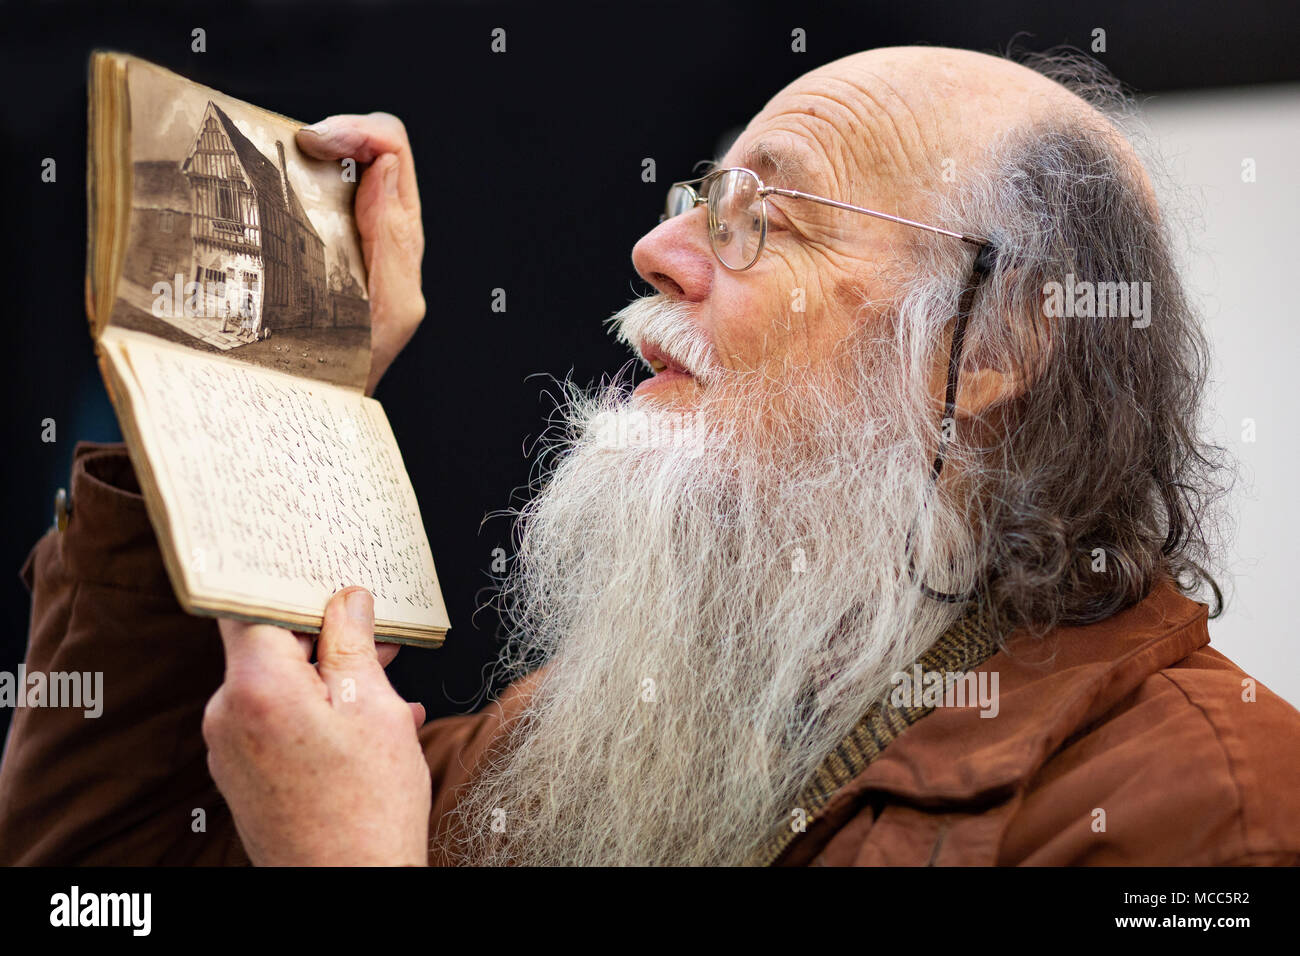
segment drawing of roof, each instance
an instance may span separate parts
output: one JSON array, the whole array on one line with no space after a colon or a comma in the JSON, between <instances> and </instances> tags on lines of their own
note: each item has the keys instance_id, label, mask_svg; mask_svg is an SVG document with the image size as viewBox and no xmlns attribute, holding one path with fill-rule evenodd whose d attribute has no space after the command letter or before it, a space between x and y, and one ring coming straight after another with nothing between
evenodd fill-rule
<instances>
[{"instance_id":1,"label":"drawing of roof","mask_svg":"<svg viewBox=\"0 0 1300 956\"><path fill-rule=\"evenodd\" d=\"M237 127L227 113L213 102L209 100L204 117L200 122L196 136L201 133L208 112L212 113L224 130L230 141L240 163L259 197L265 202L279 196L282 203L287 192L287 205L290 216L320 243L324 244L298 198L286 170L283 179L284 187L282 191L280 169L257 148Z\"/></svg>"}]
</instances>

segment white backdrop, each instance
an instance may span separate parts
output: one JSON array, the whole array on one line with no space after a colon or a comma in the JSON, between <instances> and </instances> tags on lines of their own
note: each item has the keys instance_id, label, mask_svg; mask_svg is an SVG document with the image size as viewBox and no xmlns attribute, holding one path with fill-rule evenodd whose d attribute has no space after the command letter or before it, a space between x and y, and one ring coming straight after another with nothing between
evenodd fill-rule
<instances>
[{"instance_id":1,"label":"white backdrop","mask_svg":"<svg viewBox=\"0 0 1300 956\"><path fill-rule=\"evenodd\" d=\"M1185 221L1188 246L1183 255L1191 288L1205 316L1215 361L1210 424L1212 432L1238 458L1241 475L1231 501L1237 529L1223 580L1228 604L1224 616L1210 623L1211 644L1292 704L1300 707L1300 649L1296 642L1297 561L1300 521L1297 404L1300 400L1300 314L1295 297L1300 266L1300 86L1248 88L1152 97L1143 106L1156 153L1173 185L1156 183L1168 210ZM1252 160L1255 182L1243 182L1243 162ZM1248 419L1254 421L1254 441L1247 440Z\"/></svg>"}]
</instances>

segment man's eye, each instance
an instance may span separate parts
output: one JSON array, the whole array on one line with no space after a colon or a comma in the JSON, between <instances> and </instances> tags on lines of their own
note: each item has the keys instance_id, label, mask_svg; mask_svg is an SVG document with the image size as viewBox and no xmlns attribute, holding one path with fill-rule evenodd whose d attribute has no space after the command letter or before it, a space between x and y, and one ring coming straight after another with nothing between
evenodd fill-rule
<instances>
[{"instance_id":1,"label":"man's eye","mask_svg":"<svg viewBox=\"0 0 1300 956\"><path fill-rule=\"evenodd\" d=\"M789 231L789 224L780 211L774 206L769 204L768 215L768 231Z\"/></svg>"}]
</instances>

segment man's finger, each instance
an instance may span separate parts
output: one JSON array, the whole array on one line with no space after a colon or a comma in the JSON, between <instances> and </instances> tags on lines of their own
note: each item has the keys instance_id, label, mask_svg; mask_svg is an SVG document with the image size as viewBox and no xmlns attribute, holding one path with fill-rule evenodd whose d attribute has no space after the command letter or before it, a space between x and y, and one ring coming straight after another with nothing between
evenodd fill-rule
<instances>
[{"instance_id":1,"label":"man's finger","mask_svg":"<svg viewBox=\"0 0 1300 956\"><path fill-rule=\"evenodd\" d=\"M377 641L377 656L381 667L386 669L399 652L401 645Z\"/></svg>"},{"instance_id":2,"label":"man's finger","mask_svg":"<svg viewBox=\"0 0 1300 956\"><path fill-rule=\"evenodd\" d=\"M417 732L424 724L426 719L426 712L424 706L418 702L408 702L411 710Z\"/></svg>"},{"instance_id":3,"label":"man's finger","mask_svg":"<svg viewBox=\"0 0 1300 956\"><path fill-rule=\"evenodd\" d=\"M408 145L404 125L392 114L378 112L369 114L336 114L301 128L297 140L299 147L309 155L322 159L353 158L368 164L378 155L387 152L399 152Z\"/></svg>"},{"instance_id":4,"label":"man's finger","mask_svg":"<svg viewBox=\"0 0 1300 956\"><path fill-rule=\"evenodd\" d=\"M269 625L256 624L230 619L219 619L218 624L225 652L227 674L238 667L251 666L265 669L269 663L281 660L304 662L309 659L311 646L310 641L303 641L289 630Z\"/></svg>"},{"instance_id":5,"label":"man's finger","mask_svg":"<svg viewBox=\"0 0 1300 956\"><path fill-rule=\"evenodd\" d=\"M361 163L370 163L387 152L398 157L397 192L403 206L409 210L419 212L418 190L412 153L405 127L397 117L387 113L372 113L367 115L347 114L334 115L297 131L296 143L303 152L315 158L333 160L351 157Z\"/></svg>"},{"instance_id":6,"label":"man's finger","mask_svg":"<svg viewBox=\"0 0 1300 956\"><path fill-rule=\"evenodd\" d=\"M374 638L373 599L365 588L353 587L336 593L326 606L321 633L317 645L317 669L329 690L331 701L336 705L357 701L360 689L377 679L386 682L379 660Z\"/></svg>"},{"instance_id":7,"label":"man's finger","mask_svg":"<svg viewBox=\"0 0 1300 956\"><path fill-rule=\"evenodd\" d=\"M303 660L310 661L315 645L315 635L294 630L293 634L303 652Z\"/></svg>"},{"instance_id":8,"label":"man's finger","mask_svg":"<svg viewBox=\"0 0 1300 956\"><path fill-rule=\"evenodd\" d=\"M384 154L363 174L356 196L356 214L362 237L365 262L368 272L372 310L409 308L418 310L420 314L412 316L397 314L382 317L400 323L413 318L412 327L424 316L420 266L423 253L423 234L419 217L408 210L394 193L400 183L401 161L397 155Z\"/></svg>"}]
</instances>

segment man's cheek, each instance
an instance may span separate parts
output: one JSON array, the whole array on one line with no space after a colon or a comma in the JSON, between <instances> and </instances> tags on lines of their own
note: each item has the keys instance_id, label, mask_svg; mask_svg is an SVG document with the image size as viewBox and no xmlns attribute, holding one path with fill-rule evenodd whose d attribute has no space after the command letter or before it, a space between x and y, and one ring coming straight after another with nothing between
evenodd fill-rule
<instances>
[{"instance_id":1,"label":"man's cheek","mask_svg":"<svg viewBox=\"0 0 1300 956\"><path fill-rule=\"evenodd\" d=\"M737 366L752 335L747 326L754 314L749 306L743 303L728 305L726 315L704 323L704 330L711 344L715 358L725 370L734 370Z\"/></svg>"},{"instance_id":2,"label":"man's cheek","mask_svg":"<svg viewBox=\"0 0 1300 956\"><path fill-rule=\"evenodd\" d=\"M762 296L748 297L730 304L725 318L715 324L710 332L720 363L729 370L754 371L782 362L792 349L807 339L809 311L806 289L801 286L775 286L769 283L764 287Z\"/></svg>"}]
</instances>

